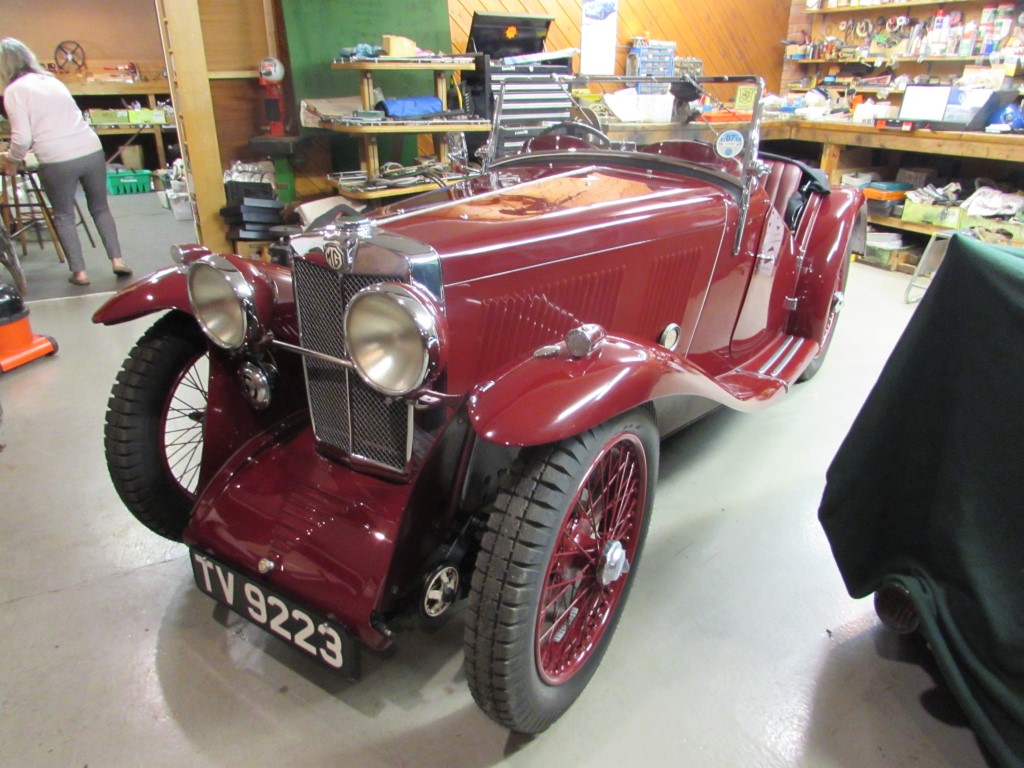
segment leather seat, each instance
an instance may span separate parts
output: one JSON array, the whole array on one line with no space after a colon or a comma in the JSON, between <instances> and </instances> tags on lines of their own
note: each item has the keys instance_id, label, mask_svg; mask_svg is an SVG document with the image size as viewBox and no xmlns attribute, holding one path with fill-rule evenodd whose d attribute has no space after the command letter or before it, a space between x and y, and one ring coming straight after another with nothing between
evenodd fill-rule
<instances>
[{"instance_id":1,"label":"leather seat","mask_svg":"<svg viewBox=\"0 0 1024 768\"><path fill-rule=\"evenodd\" d=\"M772 204L792 228L802 206L802 199L797 203L795 213L790 210L790 205L795 195L799 194L803 173L797 165L780 160L772 159L766 161L770 167L768 175L764 178L763 186Z\"/></svg>"},{"instance_id":2,"label":"leather seat","mask_svg":"<svg viewBox=\"0 0 1024 768\"><path fill-rule=\"evenodd\" d=\"M819 168L813 167L801 161L789 159L782 156L761 152L759 158L769 166L769 171L762 184L772 204L783 217L791 230L795 231L801 215L810 194L828 195L831 190L827 175Z\"/></svg>"}]
</instances>

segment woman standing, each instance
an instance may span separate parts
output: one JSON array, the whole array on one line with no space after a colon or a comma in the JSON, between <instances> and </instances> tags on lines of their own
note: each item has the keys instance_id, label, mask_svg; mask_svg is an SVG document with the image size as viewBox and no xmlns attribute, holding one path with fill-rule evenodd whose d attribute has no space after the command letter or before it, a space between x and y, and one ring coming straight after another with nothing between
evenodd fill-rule
<instances>
[{"instance_id":1,"label":"woman standing","mask_svg":"<svg viewBox=\"0 0 1024 768\"><path fill-rule=\"evenodd\" d=\"M132 272L122 259L115 223L108 206L106 186L106 167L100 139L87 123L67 87L43 68L30 48L14 38L0 39L0 88L3 92L4 105L11 127L10 151L0 154L5 174L12 175L31 148L40 162L38 174L51 205L57 235L67 257L71 282L77 285L89 285L83 253L76 226L75 194L79 183L83 186L89 211L98 231L115 275L126 276Z\"/></svg>"}]
</instances>

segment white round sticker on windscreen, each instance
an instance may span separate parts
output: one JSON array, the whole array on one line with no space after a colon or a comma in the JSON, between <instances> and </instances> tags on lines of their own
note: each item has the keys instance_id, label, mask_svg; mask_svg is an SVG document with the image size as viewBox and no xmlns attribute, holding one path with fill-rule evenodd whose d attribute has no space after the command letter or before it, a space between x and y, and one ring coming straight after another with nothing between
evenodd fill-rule
<instances>
[{"instance_id":1,"label":"white round sticker on windscreen","mask_svg":"<svg viewBox=\"0 0 1024 768\"><path fill-rule=\"evenodd\" d=\"M744 146L744 138L741 132L737 130L729 130L722 133L717 139L715 146L717 154L721 157L727 159L731 159L742 153Z\"/></svg>"}]
</instances>

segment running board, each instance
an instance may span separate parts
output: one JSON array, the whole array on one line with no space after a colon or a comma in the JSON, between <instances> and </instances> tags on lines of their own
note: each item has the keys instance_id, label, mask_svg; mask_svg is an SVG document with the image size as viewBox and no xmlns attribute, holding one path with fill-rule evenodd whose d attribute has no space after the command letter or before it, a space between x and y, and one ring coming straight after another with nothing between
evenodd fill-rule
<instances>
[{"instance_id":1,"label":"running board","mask_svg":"<svg viewBox=\"0 0 1024 768\"><path fill-rule=\"evenodd\" d=\"M780 335L777 339L744 365L716 378L717 383L739 401L766 401L786 392L817 354L820 346L814 340L803 337L787 335Z\"/></svg>"}]
</instances>

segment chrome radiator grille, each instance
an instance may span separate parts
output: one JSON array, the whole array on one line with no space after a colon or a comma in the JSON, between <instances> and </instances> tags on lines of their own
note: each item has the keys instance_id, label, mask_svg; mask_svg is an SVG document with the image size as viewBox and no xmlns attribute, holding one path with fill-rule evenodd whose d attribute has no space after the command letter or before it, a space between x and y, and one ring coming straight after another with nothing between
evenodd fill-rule
<instances>
[{"instance_id":1,"label":"chrome radiator grille","mask_svg":"<svg viewBox=\"0 0 1024 768\"><path fill-rule=\"evenodd\" d=\"M412 419L412 404L404 400L387 398L366 385L355 372L334 363L306 356L304 360L308 395L313 429L318 440L343 452L398 470L404 469L408 458ZM345 274L296 258L293 263L295 296L298 307L300 340L304 348L340 359L348 359L344 337L343 318L345 307L358 290L385 280L400 280L396 277Z\"/></svg>"}]
</instances>

